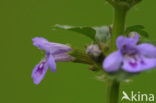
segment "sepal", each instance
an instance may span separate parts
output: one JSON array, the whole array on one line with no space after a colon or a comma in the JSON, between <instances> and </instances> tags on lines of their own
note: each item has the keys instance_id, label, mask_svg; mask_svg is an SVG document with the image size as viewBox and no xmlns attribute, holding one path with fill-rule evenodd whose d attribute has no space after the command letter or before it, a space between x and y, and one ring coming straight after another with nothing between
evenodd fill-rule
<instances>
[{"instance_id":1,"label":"sepal","mask_svg":"<svg viewBox=\"0 0 156 103\"><path fill-rule=\"evenodd\" d=\"M73 57L74 57L72 61L73 62L86 64L93 65L95 64L95 61L87 55L85 50L81 49L73 49L72 51L67 54L70 55Z\"/></svg>"}]
</instances>

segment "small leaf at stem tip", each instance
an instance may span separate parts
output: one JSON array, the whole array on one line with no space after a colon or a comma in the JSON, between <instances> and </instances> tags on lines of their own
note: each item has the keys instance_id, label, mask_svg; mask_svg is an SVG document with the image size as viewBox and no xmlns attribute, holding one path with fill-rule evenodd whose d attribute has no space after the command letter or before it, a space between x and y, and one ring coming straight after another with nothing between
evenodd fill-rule
<instances>
[{"instance_id":1,"label":"small leaf at stem tip","mask_svg":"<svg viewBox=\"0 0 156 103\"><path fill-rule=\"evenodd\" d=\"M148 33L144 30L144 26L140 25L136 25L128 27L127 26L125 33L125 34L129 34L131 32L138 32L136 33L140 34L140 36L148 38L149 37Z\"/></svg>"},{"instance_id":2,"label":"small leaf at stem tip","mask_svg":"<svg viewBox=\"0 0 156 103\"><path fill-rule=\"evenodd\" d=\"M57 24L56 23L55 28L59 28L60 29L73 31L78 33L82 33L81 34L86 36L90 38L94 41L101 42L107 42L110 38L110 34L109 27L105 26L96 26L92 27L82 26L76 26L62 25Z\"/></svg>"}]
</instances>

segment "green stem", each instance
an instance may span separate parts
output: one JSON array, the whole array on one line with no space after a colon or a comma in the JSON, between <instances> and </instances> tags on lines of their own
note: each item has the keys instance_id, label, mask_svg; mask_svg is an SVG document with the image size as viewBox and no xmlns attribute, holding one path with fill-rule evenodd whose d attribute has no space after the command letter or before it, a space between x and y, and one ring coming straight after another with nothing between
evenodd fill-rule
<instances>
[{"instance_id":1,"label":"green stem","mask_svg":"<svg viewBox=\"0 0 156 103\"><path fill-rule=\"evenodd\" d=\"M115 7L114 12L114 17L113 26L112 35L111 44L111 48L110 52L113 52L116 48L116 40L119 35L123 35L125 30L125 22L127 11L128 10L123 7ZM107 80L106 95L106 103L118 103L119 99L119 92L120 82L114 79L114 80L109 79Z\"/></svg>"},{"instance_id":2,"label":"green stem","mask_svg":"<svg viewBox=\"0 0 156 103\"><path fill-rule=\"evenodd\" d=\"M114 18L112 31L112 35L111 39L110 44L111 49L110 49L109 53L115 51L116 49L116 40L119 35L124 35L125 27L126 15L128 10L133 6L143 0L131 0L131 2L127 0L107 0L114 8ZM119 96L120 82L114 79L112 80L113 79L109 79L107 80L106 93L106 103L118 103L119 101Z\"/></svg>"},{"instance_id":3,"label":"green stem","mask_svg":"<svg viewBox=\"0 0 156 103\"><path fill-rule=\"evenodd\" d=\"M114 8L114 18L113 25L112 34L112 38L111 42L112 50L116 49L116 44L115 46L116 42L116 38L120 35L123 35L125 30L125 22L127 11L128 10L123 7L119 7L117 8L118 7Z\"/></svg>"},{"instance_id":4,"label":"green stem","mask_svg":"<svg viewBox=\"0 0 156 103\"><path fill-rule=\"evenodd\" d=\"M119 97L119 92L120 82L119 82L116 80L107 80L106 93L106 102L104 103L118 103L119 99L118 101Z\"/></svg>"}]
</instances>

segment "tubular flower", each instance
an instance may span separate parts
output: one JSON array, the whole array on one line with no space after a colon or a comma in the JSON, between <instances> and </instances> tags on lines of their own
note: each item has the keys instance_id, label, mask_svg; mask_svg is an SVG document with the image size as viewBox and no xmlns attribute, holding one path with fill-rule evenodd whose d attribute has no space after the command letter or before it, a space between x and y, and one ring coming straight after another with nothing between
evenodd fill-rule
<instances>
[{"instance_id":1,"label":"tubular flower","mask_svg":"<svg viewBox=\"0 0 156 103\"><path fill-rule=\"evenodd\" d=\"M156 47L150 44L146 43L144 43L137 45L137 43L139 39L139 35L137 34L135 34L134 38L131 38L120 36L117 38L116 45L118 49L118 50L114 52L105 58L104 62L103 63L103 67L105 71L110 72L115 72L119 70L119 68L121 68L126 71L129 72L139 72L150 69L156 67Z\"/></svg>"},{"instance_id":2,"label":"tubular flower","mask_svg":"<svg viewBox=\"0 0 156 103\"><path fill-rule=\"evenodd\" d=\"M45 50L46 51L46 55L44 59L38 64L37 64L33 70L32 75L33 81L35 84L39 84L42 80L44 77L46 73L49 67L52 72L56 72L56 62L62 62L71 61L73 58L69 55L65 54L68 52L72 50L72 48L66 45L61 44L57 43L52 43L47 40L44 38L38 37L36 37L32 39L33 43L33 45L37 47L42 50Z\"/></svg>"}]
</instances>

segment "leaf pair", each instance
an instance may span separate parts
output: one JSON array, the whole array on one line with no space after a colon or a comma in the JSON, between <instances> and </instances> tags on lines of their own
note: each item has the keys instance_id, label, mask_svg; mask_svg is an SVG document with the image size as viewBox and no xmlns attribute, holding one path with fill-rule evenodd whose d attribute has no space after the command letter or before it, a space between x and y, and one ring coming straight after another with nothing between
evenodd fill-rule
<instances>
[{"instance_id":1,"label":"leaf pair","mask_svg":"<svg viewBox=\"0 0 156 103\"><path fill-rule=\"evenodd\" d=\"M77 26L61 25L58 24L54 27L56 28L66 30L73 31L81 34L88 37L94 41L99 42L103 42L105 43L109 41L111 36L111 34L110 30L108 26L98 26L100 27L96 26L92 27L84 26ZM129 34L131 32L138 32L136 33L140 34L140 36L147 38L149 37L148 33L144 30L144 26L142 25L132 25L134 26L130 26L126 28L125 34Z\"/></svg>"},{"instance_id":2,"label":"leaf pair","mask_svg":"<svg viewBox=\"0 0 156 103\"><path fill-rule=\"evenodd\" d=\"M54 27L57 28L65 30L73 31L81 34L88 37L94 41L98 42L102 41L103 42L107 42L110 38L110 34L109 27L105 26L98 27L94 27L80 26L75 26L61 25L58 24Z\"/></svg>"}]
</instances>

